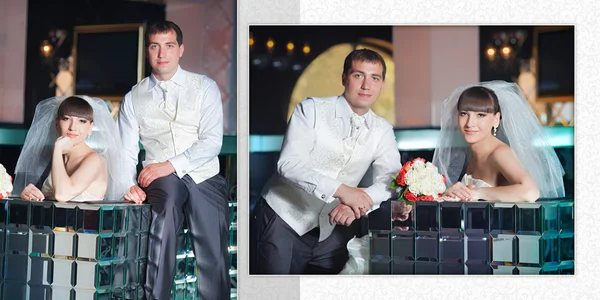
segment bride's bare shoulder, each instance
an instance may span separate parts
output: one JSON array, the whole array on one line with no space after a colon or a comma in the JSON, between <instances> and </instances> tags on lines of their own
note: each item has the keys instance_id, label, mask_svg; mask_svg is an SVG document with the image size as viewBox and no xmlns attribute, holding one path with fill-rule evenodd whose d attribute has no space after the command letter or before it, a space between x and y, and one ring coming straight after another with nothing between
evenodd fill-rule
<instances>
[{"instance_id":1,"label":"bride's bare shoulder","mask_svg":"<svg viewBox=\"0 0 600 300\"><path fill-rule=\"evenodd\" d=\"M501 143L491 152L490 157L491 159L498 162L504 162L508 159L516 159L516 155L512 149L507 144Z\"/></svg>"}]
</instances>

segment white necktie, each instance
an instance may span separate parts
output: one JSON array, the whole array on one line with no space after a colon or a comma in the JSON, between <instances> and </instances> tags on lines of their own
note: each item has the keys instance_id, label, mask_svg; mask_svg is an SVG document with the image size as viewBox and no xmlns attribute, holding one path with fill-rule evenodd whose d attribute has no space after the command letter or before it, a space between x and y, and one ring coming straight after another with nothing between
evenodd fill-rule
<instances>
[{"instance_id":1,"label":"white necktie","mask_svg":"<svg viewBox=\"0 0 600 300\"><path fill-rule=\"evenodd\" d=\"M365 118L354 113L353 112L350 119L352 128L351 129L351 138L357 138L359 130L363 126L365 122Z\"/></svg>"}]
</instances>

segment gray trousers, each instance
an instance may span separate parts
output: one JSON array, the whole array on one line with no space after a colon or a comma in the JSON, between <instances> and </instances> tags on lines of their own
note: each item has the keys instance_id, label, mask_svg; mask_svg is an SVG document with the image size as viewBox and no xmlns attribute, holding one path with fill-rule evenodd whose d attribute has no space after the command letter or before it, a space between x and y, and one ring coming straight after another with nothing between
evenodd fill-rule
<instances>
[{"instance_id":1,"label":"gray trousers","mask_svg":"<svg viewBox=\"0 0 600 300\"><path fill-rule=\"evenodd\" d=\"M154 180L145 190L148 203L152 204L152 222L150 228L148 251L148 260L145 289L147 299L169 300L172 286L173 285L176 259L177 232L182 228L185 213L192 239L191 239L198 270L197 282L199 299L217 300L224 299L230 299L229 255L228 251L230 218L228 209L227 182L222 176L218 175L212 177L203 182L196 184L188 174L181 179L173 174L165 177Z\"/></svg>"}]
</instances>

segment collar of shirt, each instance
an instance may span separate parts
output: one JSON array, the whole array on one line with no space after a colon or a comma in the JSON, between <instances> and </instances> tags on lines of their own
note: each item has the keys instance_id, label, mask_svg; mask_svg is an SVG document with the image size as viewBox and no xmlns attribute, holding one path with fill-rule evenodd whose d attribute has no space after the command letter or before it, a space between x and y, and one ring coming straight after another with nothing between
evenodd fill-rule
<instances>
[{"instance_id":1,"label":"collar of shirt","mask_svg":"<svg viewBox=\"0 0 600 300\"><path fill-rule=\"evenodd\" d=\"M171 79L166 82L172 82L179 86L183 87L184 86L185 78L185 71L178 65L177 71L176 72ZM148 86L149 90L153 89L158 85L160 81L156 78L154 74L151 74L149 80L150 80Z\"/></svg>"},{"instance_id":2,"label":"collar of shirt","mask_svg":"<svg viewBox=\"0 0 600 300\"><path fill-rule=\"evenodd\" d=\"M351 108L344 96L340 96L336 99L335 110L335 117L338 118L338 117L351 119L350 118L351 114L354 113ZM371 108L367 113L361 116L365 118L365 125L370 131L370 121L369 123L371 112L372 114Z\"/></svg>"}]
</instances>

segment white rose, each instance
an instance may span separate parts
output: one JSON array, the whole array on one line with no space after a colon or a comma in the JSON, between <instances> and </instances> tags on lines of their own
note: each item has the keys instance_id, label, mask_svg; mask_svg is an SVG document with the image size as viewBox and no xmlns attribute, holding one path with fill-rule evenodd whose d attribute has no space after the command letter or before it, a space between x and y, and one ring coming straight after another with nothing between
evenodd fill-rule
<instances>
[{"instance_id":1,"label":"white rose","mask_svg":"<svg viewBox=\"0 0 600 300\"><path fill-rule=\"evenodd\" d=\"M6 171L6 170L1 163L0 166L0 193L6 193L10 194L12 192L13 188L12 184L10 180L10 176Z\"/></svg>"}]
</instances>

